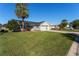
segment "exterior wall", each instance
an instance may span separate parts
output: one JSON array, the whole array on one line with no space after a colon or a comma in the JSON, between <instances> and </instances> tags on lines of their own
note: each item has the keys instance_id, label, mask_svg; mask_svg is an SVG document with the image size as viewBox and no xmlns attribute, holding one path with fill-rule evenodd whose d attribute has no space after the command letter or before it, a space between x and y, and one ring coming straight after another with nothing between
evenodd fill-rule
<instances>
[{"instance_id":1,"label":"exterior wall","mask_svg":"<svg viewBox=\"0 0 79 59\"><path fill-rule=\"evenodd\" d=\"M39 31L49 31L50 29L50 25L46 22L44 22L39 25L41 26L35 26L30 30L32 31L36 31L34 30Z\"/></svg>"},{"instance_id":2,"label":"exterior wall","mask_svg":"<svg viewBox=\"0 0 79 59\"><path fill-rule=\"evenodd\" d=\"M9 29L5 27L1 27L0 30L7 30Z\"/></svg>"},{"instance_id":3,"label":"exterior wall","mask_svg":"<svg viewBox=\"0 0 79 59\"><path fill-rule=\"evenodd\" d=\"M40 31L39 26L35 26L30 30L33 31L39 31L39 29Z\"/></svg>"},{"instance_id":4,"label":"exterior wall","mask_svg":"<svg viewBox=\"0 0 79 59\"><path fill-rule=\"evenodd\" d=\"M65 27L70 27L69 24Z\"/></svg>"},{"instance_id":5,"label":"exterior wall","mask_svg":"<svg viewBox=\"0 0 79 59\"><path fill-rule=\"evenodd\" d=\"M69 23L65 28L65 29L70 28Z\"/></svg>"},{"instance_id":6,"label":"exterior wall","mask_svg":"<svg viewBox=\"0 0 79 59\"><path fill-rule=\"evenodd\" d=\"M72 26L68 24L65 28L65 29L69 29L73 30L73 27Z\"/></svg>"},{"instance_id":7,"label":"exterior wall","mask_svg":"<svg viewBox=\"0 0 79 59\"><path fill-rule=\"evenodd\" d=\"M40 23L39 30L44 31L49 31L50 29L50 25L46 22L45 22L41 24Z\"/></svg>"},{"instance_id":8,"label":"exterior wall","mask_svg":"<svg viewBox=\"0 0 79 59\"><path fill-rule=\"evenodd\" d=\"M54 25L50 25L50 29L54 29L56 27Z\"/></svg>"},{"instance_id":9,"label":"exterior wall","mask_svg":"<svg viewBox=\"0 0 79 59\"><path fill-rule=\"evenodd\" d=\"M59 26L57 25L50 25L50 29L53 30L58 30L59 28Z\"/></svg>"}]
</instances>

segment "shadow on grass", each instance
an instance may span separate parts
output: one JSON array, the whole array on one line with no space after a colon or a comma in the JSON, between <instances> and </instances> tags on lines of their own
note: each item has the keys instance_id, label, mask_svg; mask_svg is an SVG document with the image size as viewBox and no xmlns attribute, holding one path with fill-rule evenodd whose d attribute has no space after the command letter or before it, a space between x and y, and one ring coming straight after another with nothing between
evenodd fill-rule
<instances>
[{"instance_id":1,"label":"shadow on grass","mask_svg":"<svg viewBox=\"0 0 79 59\"><path fill-rule=\"evenodd\" d=\"M0 36L4 34L3 32L0 32Z\"/></svg>"},{"instance_id":2,"label":"shadow on grass","mask_svg":"<svg viewBox=\"0 0 79 59\"><path fill-rule=\"evenodd\" d=\"M61 34L64 35L66 37L70 38L70 40L74 41L78 43L79 43L79 35L72 33L67 33L65 34Z\"/></svg>"},{"instance_id":3,"label":"shadow on grass","mask_svg":"<svg viewBox=\"0 0 79 59\"><path fill-rule=\"evenodd\" d=\"M0 32L0 36L6 33L9 33L7 32Z\"/></svg>"}]
</instances>

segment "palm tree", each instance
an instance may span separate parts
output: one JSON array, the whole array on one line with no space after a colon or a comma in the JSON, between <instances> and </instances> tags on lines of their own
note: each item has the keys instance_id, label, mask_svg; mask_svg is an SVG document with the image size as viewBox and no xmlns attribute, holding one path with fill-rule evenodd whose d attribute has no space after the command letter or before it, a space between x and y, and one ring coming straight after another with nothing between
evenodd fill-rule
<instances>
[{"instance_id":1,"label":"palm tree","mask_svg":"<svg viewBox=\"0 0 79 59\"><path fill-rule=\"evenodd\" d=\"M22 31L24 31L24 20L26 17L27 19L29 15L28 12L27 5L24 3L17 3L16 6L16 15L17 17L22 19Z\"/></svg>"}]
</instances>

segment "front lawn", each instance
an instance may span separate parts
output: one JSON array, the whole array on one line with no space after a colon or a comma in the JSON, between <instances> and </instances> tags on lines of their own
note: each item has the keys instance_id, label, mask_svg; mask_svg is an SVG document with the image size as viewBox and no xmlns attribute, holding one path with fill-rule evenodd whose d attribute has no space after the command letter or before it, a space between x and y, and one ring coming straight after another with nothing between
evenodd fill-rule
<instances>
[{"instance_id":1,"label":"front lawn","mask_svg":"<svg viewBox=\"0 0 79 59\"><path fill-rule=\"evenodd\" d=\"M0 32L0 55L3 55L1 56L5 55L16 56L17 55L18 56L22 55L21 56L23 55L28 56L38 56L36 55L40 56L38 55L43 56L51 56L55 55L53 56L58 55L59 56L63 55L67 55L68 52L71 45L73 41L72 41L74 38L72 36L59 33L49 32L7 32L9 33L5 33L1 34Z\"/></svg>"}]
</instances>

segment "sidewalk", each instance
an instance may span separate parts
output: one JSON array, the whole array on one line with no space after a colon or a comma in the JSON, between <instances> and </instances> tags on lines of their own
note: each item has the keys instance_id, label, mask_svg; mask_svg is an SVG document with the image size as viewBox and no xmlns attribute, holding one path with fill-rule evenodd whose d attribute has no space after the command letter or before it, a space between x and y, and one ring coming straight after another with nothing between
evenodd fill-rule
<instances>
[{"instance_id":1,"label":"sidewalk","mask_svg":"<svg viewBox=\"0 0 79 59\"><path fill-rule=\"evenodd\" d=\"M76 56L77 52L77 48L78 44L77 42L73 42L73 43L67 55L68 56Z\"/></svg>"}]
</instances>

